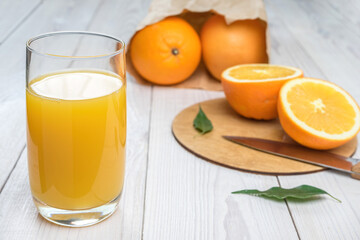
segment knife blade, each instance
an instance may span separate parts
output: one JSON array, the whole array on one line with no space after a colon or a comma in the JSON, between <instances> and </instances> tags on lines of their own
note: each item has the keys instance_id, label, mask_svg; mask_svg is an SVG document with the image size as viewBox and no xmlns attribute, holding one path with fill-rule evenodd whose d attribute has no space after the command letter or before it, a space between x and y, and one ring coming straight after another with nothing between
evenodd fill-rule
<instances>
[{"instance_id":1,"label":"knife blade","mask_svg":"<svg viewBox=\"0 0 360 240\"><path fill-rule=\"evenodd\" d=\"M360 179L360 173L358 169L360 166L360 159L353 158L349 158L339 155L324 151L310 149L297 144L286 143L282 142L264 139L247 137L235 136L222 136L227 140L251 148L264 152L283 157L319 166L336 170L352 174L352 177Z\"/></svg>"}]
</instances>

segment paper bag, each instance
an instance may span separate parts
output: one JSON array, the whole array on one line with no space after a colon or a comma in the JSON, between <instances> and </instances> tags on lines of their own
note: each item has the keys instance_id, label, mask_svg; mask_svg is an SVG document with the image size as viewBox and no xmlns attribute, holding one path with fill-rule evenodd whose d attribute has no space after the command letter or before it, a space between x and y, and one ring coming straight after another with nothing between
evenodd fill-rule
<instances>
[{"instance_id":1,"label":"paper bag","mask_svg":"<svg viewBox=\"0 0 360 240\"><path fill-rule=\"evenodd\" d=\"M153 0L150 7L147 15L136 28L136 32L147 26L160 21L169 16L177 16L183 18L193 26L195 30L199 33L204 22L211 16L216 13L224 16L227 23L229 24L237 20L252 19L258 18L266 22L267 20L263 0L192 0L188 1L184 0ZM211 76L209 72L206 69L202 60L193 74L183 82L170 86L180 88L193 88L211 90L223 90L220 81ZM130 41L127 56L127 70L134 78L138 83L151 85L151 83L142 78L133 66L130 56L130 52L131 39ZM269 38L267 33L267 50L269 45Z\"/></svg>"}]
</instances>

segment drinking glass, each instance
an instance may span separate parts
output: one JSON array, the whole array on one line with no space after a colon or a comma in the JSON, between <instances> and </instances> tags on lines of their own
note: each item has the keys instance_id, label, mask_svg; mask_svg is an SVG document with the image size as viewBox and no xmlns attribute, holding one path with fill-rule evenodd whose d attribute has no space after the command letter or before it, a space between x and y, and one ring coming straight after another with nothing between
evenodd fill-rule
<instances>
[{"instance_id":1,"label":"drinking glass","mask_svg":"<svg viewBox=\"0 0 360 240\"><path fill-rule=\"evenodd\" d=\"M124 181L126 130L126 85L125 62L125 46L123 41L103 34L88 32L55 32L41 35L30 39L26 45L26 84L27 140L29 180L34 203L41 215L46 219L59 225L75 227L88 226L101 221L108 217L115 211L121 195Z\"/></svg>"}]
</instances>

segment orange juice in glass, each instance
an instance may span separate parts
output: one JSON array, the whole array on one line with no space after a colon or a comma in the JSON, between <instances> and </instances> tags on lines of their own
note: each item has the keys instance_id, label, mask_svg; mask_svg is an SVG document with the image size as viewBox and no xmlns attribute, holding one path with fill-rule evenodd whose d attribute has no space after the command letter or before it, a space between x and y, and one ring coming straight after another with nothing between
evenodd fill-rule
<instances>
[{"instance_id":1,"label":"orange juice in glass","mask_svg":"<svg viewBox=\"0 0 360 240\"><path fill-rule=\"evenodd\" d=\"M102 34L83 32L59 32L42 35L28 41L27 46L27 86L26 91L27 113L27 140L29 179L34 202L41 215L50 221L62 225L75 227L92 225L111 215L115 210L121 195L124 181L125 161L126 126L126 87L124 45L122 41Z\"/></svg>"}]
</instances>

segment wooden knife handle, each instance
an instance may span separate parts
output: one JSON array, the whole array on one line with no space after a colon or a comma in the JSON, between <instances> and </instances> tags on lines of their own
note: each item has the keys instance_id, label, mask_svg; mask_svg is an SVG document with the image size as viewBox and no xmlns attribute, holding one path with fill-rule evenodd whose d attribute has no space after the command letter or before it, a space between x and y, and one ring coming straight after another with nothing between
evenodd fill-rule
<instances>
[{"instance_id":1,"label":"wooden knife handle","mask_svg":"<svg viewBox=\"0 0 360 240\"><path fill-rule=\"evenodd\" d=\"M358 173L360 173L360 162L356 164L352 167L352 171ZM360 180L360 174L351 174L352 177L356 179Z\"/></svg>"}]
</instances>

